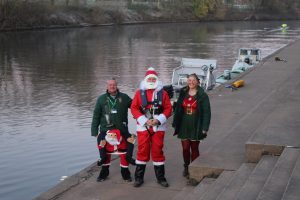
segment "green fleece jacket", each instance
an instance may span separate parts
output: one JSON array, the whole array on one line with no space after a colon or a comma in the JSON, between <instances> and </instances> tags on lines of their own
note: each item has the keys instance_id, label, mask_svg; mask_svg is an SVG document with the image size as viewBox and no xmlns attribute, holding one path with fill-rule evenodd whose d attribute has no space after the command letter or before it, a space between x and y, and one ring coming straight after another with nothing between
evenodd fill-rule
<instances>
[{"instance_id":1,"label":"green fleece jacket","mask_svg":"<svg viewBox=\"0 0 300 200\"><path fill-rule=\"evenodd\" d=\"M203 89L199 86L198 86L196 95L198 104L197 110L198 108L197 116L198 114L194 127L196 130L196 132L200 134L200 139L203 131L208 131L210 123L211 117L211 113L209 97L208 96ZM174 113L173 121L172 125L175 129L175 133L173 134L178 134L178 130L179 131L181 126L185 126L181 122L184 110L182 106L184 98L188 95L188 89L189 88L185 87L181 89L179 97L177 101Z\"/></svg>"},{"instance_id":2,"label":"green fleece jacket","mask_svg":"<svg viewBox=\"0 0 300 200\"><path fill-rule=\"evenodd\" d=\"M93 136L97 136L100 130L101 132L105 132L110 129L115 128L119 129L123 135L126 139L129 135L128 128L128 108L130 108L132 101L132 99L126 94L118 91L115 99L111 97L109 93L107 92L98 97L93 114L93 117L91 125L91 135ZM115 126L111 127L107 127L107 122L105 116L108 112L109 115L111 120L111 123Z\"/></svg>"}]
</instances>

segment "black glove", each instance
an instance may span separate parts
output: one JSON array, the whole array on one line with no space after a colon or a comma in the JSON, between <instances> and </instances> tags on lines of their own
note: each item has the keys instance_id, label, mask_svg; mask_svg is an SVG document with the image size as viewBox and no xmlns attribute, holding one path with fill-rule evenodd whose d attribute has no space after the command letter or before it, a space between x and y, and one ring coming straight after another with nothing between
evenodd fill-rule
<instances>
[{"instance_id":1,"label":"black glove","mask_svg":"<svg viewBox=\"0 0 300 200\"><path fill-rule=\"evenodd\" d=\"M179 131L176 127L175 130L173 134L173 136L174 136L178 135Z\"/></svg>"}]
</instances>

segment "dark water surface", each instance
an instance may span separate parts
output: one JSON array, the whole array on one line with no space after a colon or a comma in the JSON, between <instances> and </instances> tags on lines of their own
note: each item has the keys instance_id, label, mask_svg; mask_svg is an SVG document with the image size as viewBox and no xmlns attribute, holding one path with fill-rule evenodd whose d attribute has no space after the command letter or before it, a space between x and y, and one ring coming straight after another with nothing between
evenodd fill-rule
<instances>
[{"instance_id":1,"label":"dark water surface","mask_svg":"<svg viewBox=\"0 0 300 200\"><path fill-rule=\"evenodd\" d=\"M283 23L278 21L270 22L239 22L215 23L161 24L121 26L56 30L13 32L0 33L0 200L7 200L31 199L55 185L59 182L62 176L69 176L79 171L98 159L95 138L90 136L90 126L93 108L97 97L105 90L105 81L112 76L118 77L120 89L132 96L139 82L144 75L146 66L154 66L160 74L160 78L166 83L170 83L173 68L178 66L181 57L210 58L217 59L220 73L225 69L230 69L237 55L237 50L242 47L253 47L260 48L264 57L292 42L300 38L300 21L287 22L290 27L289 32L283 33L277 28ZM130 130L134 131L134 121L130 119Z\"/></svg>"}]
</instances>

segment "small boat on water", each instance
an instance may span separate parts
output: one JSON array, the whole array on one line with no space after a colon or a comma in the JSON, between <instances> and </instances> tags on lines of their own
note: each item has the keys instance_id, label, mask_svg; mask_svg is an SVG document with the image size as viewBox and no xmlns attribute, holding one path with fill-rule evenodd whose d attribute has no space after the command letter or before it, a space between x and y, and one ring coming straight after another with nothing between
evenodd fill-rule
<instances>
[{"instance_id":1,"label":"small boat on water","mask_svg":"<svg viewBox=\"0 0 300 200\"><path fill-rule=\"evenodd\" d=\"M250 68L254 67L255 65L261 61L261 53L260 49L254 48L240 48L238 52L238 57L231 69L232 70L224 70L224 73L216 78L216 83L222 84L227 82L228 81L236 78L236 77Z\"/></svg>"},{"instance_id":2,"label":"small boat on water","mask_svg":"<svg viewBox=\"0 0 300 200\"><path fill-rule=\"evenodd\" d=\"M198 77L200 80L200 86L206 90L212 90L215 85L216 84L213 72L216 70L217 66L217 60L211 59L203 59L187 58L183 58L182 57L180 66L176 68L173 70L172 81L171 86L173 90L173 98L176 99L178 98L180 89L185 86L187 85L187 76L190 74L195 73Z\"/></svg>"}]
</instances>

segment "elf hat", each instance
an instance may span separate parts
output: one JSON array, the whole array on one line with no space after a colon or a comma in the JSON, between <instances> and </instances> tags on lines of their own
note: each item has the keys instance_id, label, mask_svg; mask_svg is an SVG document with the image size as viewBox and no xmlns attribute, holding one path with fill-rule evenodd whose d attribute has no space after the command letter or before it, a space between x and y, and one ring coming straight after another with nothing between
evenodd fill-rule
<instances>
[{"instance_id":1,"label":"elf hat","mask_svg":"<svg viewBox=\"0 0 300 200\"><path fill-rule=\"evenodd\" d=\"M158 79L158 74L153 67L149 67L146 72L144 80L146 80L151 77Z\"/></svg>"}]
</instances>

